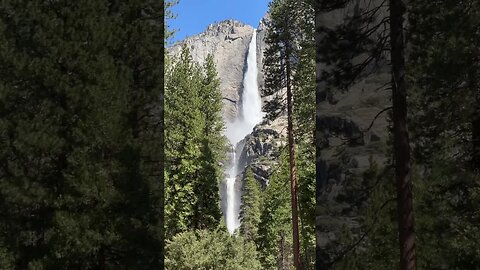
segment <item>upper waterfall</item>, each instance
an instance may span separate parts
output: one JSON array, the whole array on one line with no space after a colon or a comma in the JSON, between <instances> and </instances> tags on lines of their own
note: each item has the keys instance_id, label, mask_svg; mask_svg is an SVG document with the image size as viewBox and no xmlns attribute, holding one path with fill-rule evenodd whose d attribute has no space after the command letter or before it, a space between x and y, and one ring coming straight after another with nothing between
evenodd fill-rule
<instances>
[{"instance_id":1,"label":"upper waterfall","mask_svg":"<svg viewBox=\"0 0 480 270\"><path fill-rule=\"evenodd\" d=\"M262 113L262 107L261 100L258 87L257 77L258 71L257 67L256 38L256 29L254 29L253 35L249 47L247 59L247 70L243 81L244 87L242 98L242 115L243 119L247 126L246 128L250 133L254 126L260 122L261 122L263 116Z\"/></svg>"},{"instance_id":2,"label":"upper waterfall","mask_svg":"<svg viewBox=\"0 0 480 270\"><path fill-rule=\"evenodd\" d=\"M258 73L257 62L257 54L256 29L254 29L251 41L250 41L247 58L247 67L243 82L243 88L240 105L241 104L240 113L234 121L227 123L226 135L230 142L234 146L247 135L252 132L255 126L262 121L263 116L262 107L262 103L258 87L257 77Z\"/></svg>"}]
</instances>

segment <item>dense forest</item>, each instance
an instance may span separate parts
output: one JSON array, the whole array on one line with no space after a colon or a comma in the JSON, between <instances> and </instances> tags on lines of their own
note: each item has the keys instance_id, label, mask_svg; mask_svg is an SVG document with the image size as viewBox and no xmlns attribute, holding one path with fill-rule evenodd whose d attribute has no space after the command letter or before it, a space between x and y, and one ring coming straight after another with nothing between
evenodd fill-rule
<instances>
[{"instance_id":1,"label":"dense forest","mask_svg":"<svg viewBox=\"0 0 480 270\"><path fill-rule=\"evenodd\" d=\"M155 1L108 1L102 0L68 1L43 1L14 0L0 2L0 269L163 269L163 196L162 127L163 43L164 25L162 3Z\"/></svg>"},{"instance_id":2,"label":"dense forest","mask_svg":"<svg viewBox=\"0 0 480 270\"><path fill-rule=\"evenodd\" d=\"M392 79L376 89L378 95L385 91L391 98L372 120L371 129L380 114L385 115L389 123L387 144L383 152L387 161L380 163L371 158L369 167L359 178L352 178L344 185L354 199L357 226L336 239L335 248L327 245L317 246L317 269L479 269L480 265L480 225L480 169L479 105L480 89L478 82L480 74L480 1L434 1L348 1L317 1L316 27L317 63L321 69L317 74L317 108L325 107L332 93L354 91L354 85L366 78L379 77L383 70L387 70ZM324 127L317 124L317 157L321 157L326 147L321 143L327 136ZM316 182L320 199L330 193L328 180ZM326 21L333 13L343 17L336 25ZM318 209L325 208L322 200L317 200ZM326 230L317 224L317 233ZM320 162L317 167L326 165Z\"/></svg>"}]
</instances>

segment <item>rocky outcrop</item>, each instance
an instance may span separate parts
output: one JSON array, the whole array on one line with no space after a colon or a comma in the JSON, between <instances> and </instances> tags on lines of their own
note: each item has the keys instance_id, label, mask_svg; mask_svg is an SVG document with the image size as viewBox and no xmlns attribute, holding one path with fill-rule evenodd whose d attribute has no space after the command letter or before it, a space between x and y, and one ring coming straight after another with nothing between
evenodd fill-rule
<instances>
[{"instance_id":1,"label":"rocky outcrop","mask_svg":"<svg viewBox=\"0 0 480 270\"><path fill-rule=\"evenodd\" d=\"M193 59L202 65L208 54L213 55L220 81L220 86L224 100L223 113L225 120L232 120L237 116L246 64L246 60L249 44L251 40L253 32L253 27L234 20L226 20L218 23L209 25L203 33L190 37L176 43L167 49L168 53L172 55L176 55L180 53L182 46L186 45L190 49Z\"/></svg>"},{"instance_id":2,"label":"rocky outcrop","mask_svg":"<svg viewBox=\"0 0 480 270\"><path fill-rule=\"evenodd\" d=\"M253 171L254 177L261 185L264 190L269 183L269 178L272 172L272 169L278 164L280 151L286 142L286 117L281 117L272 122L265 121L255 127L253 132L246 137L239 145L241 151L239 164L239 168L243 171L246 167L250 167Z\"/></svg>"}]
</instances>

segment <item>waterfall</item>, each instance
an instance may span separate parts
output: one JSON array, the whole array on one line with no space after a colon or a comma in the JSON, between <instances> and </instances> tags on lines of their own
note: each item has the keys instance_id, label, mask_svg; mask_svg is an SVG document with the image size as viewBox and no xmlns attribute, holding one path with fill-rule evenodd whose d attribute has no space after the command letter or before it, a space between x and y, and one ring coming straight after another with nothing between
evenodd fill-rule
<instances>
[{"instance_id":1,"label":"waterfall","mask_svg":"<svg viewBox=\"0 0 480 270\"><path fill-rule=\"evenodd\" d=\"M225 213L226 226L231 234L240 226L239 213L241 201L241 194L239 190L235 188L235 182L238 172L238 159L236 151L237 145L244 137L252 132L255 125L261 122L263 117L261 98L259 92L257 78L257 64L256 41L256 29L254 29L251 41L249 45L247 60L247 69L244 76L241 103L240 113L235 120L226 124L226 134L229 141L233 147L231 154L231 163L228 169L225 181L226 188L225 205Z\"/></svg>"},{"instance_id":2,"label":"waterfall","mask_svg":"<svg viewBox=\"0 0 480 270\"><path fill-rule=\"evenodd\" d=\"M261 100L258 87L257 76L258 72L257 67L256 38L256 29L255 29L250 43L249 48L247 59L247 70L243 81L244 89L242 97L242 114L243 120L245 124L245 135L251 132L256 124L257 124L261 121L263 117Z\"/></svg>"},{"instance_id":3,"label":"waterfall","mask_svg":"<svg viewBox=\"0 0 480 270\"><path fill-rule=\"evenodd\" d=\"M239 205L237 197L238 197L235 190L235 183L237 172L237 164L238 162L236 158L235 148L233 146L231 153L232 155L230 168L227 175L226 182L226 211L225 216L227 228L231 234L239 227L240 223L238 219L238 214L237 205Z\"/></svg>"}]
</instances>

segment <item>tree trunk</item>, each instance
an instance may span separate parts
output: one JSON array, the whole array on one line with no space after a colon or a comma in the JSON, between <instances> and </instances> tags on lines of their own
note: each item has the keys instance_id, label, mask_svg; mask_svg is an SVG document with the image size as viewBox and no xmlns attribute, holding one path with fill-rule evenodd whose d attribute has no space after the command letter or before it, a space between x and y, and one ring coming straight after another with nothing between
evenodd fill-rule
<instances>
[{"instance_id":1,"label":"tree trunk","mask_svg":"<svg viewBox=\"0 0 480 270\"><path fill-rule=\"evenodd\" d=\"M472 132L473 152L472 162L473 164L473 170L478 173L480 173L480 115L476 114L476 119L473 120L472 125ZM478 110L478 113L480 113L480 110Z\"/></svg>"},{"instance_id":2,"label":"tree trunk","mask_svg":"<svg viewBox=\"0 0 480 270\"><path fill-rule=\"evenodd\" d=\"M296 184L296 178L297 174L295 160L294 138L293 129L292 90L290 77L291 75L290 59L290 55L287 47L285 58L286 56L286 70L287 92L287 109L288 123L287 127L288 133L289 162L290 171L291 189L291 196L292 218L293 240L293 246L294 264L296 269L300 270L301 268L299 249L299 239L298 216L298 202Z\"/></svg>"},{"instance_id":3,"label":"tree trunk","mask_svg":"<svg viewBox=\"0 0 480 270\"><path fill-rule=\"evenodd\" d=\"M289 268L287 252L286 244L285 240L285 236L284 232L281 232L279 236L280 236L279 243L279 257L277 260L277 268L280 270L288 270Z\"/></svg>"},{"instance_id":4,"label":"tree trunk","mask_svg":"<svg viewBox=\"0 0 480 270\"><path fill-rule=\"evenodd\" d=\"M391 53L392 68L393 120L394 146L395 174L397 185L397 207L399 236L400 252L400 270L412 270L416 269L416 260L415 241L412 186L410 171L410 153L409 136L407 126L407 110L405 76L404 42L403 25L405 9L404 0L390 0L390 31Z\"/></svg>"},{"instance_id":5,"label":"tree trunk","mask_svg":"<svg viewBox=\"0 0 480 270\"><path fill-rule=\"evenodd\" d=\"M99 255L99 262L98 269L101 270L105 270L106 268L106 262L105 253L105 249L103 246L100 248Z\"/></svg>"},{"instance_id":6,"label":"tree trunk","mask_svg":"<svg viewBox=\"0 0 480 270\"><path fill-rule=\"evenodd\" d=\"M472 168L475 173L480 173L480 88L478 82L476 73L476 69L471 69L469 72L469 82L471 90L474 95L475 105L475 109L472 118L471 126L472 128Z\"/></svg>"}]
</instances>

